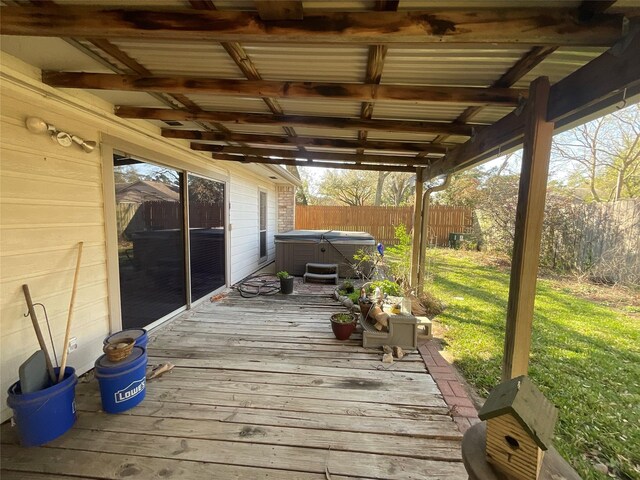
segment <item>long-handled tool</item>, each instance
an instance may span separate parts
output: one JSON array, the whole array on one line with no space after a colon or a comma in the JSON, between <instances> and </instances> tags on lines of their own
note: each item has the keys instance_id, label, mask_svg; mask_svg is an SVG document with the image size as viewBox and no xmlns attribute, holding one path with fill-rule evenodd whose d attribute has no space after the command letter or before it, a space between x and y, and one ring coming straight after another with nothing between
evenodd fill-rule
<instances>
[{"instance_id":1,"label":"long-handled tool","mask_svg":"<svg viewBox=\"0 0 640 480\"><path fill-rule=\"evenodd\" d=\"M83 247L83 242L78 242L78 253L76 267L73 282L71 298L69 308L65 337L63 347L63 354L58 378L58 382L63 380L67 362L69 338L70 338L71 323L77 288L77 283L81 260Z\"/></svg>"},{"instance_id":2,"label":"long-handled tool","mask_svg":"<svg viewBox=\"0 0 640 480\"><path fill-rule=\"evenodd\" d=\"M53 383L56 383L56 378L46 344L39 325L30 293L28 285L24 284L22 287L27 304L30 317L41 349L44 353L47 370L50 378Z\"/></svg>"}]
</instances>

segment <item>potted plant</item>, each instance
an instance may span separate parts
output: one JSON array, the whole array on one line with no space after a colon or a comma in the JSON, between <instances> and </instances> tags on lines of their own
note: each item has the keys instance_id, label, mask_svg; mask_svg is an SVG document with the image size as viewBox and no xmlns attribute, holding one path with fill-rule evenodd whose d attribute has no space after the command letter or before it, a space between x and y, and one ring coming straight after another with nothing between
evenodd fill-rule
<instances>
[{"instance_id":1,"label":"potted plant","mask_svg":"<svg viewBox=\"0 0 640 480\"><path fill-rule=\"evenodd\" d=\"M361 313L364 319L366 320L371 309L373 305L372 300L367 296L365 288L363 287L360 292L360 295L358 299L358 304L360 308Z\"/></svg>"},{"instance_id":2,"label":"potted plant","mask_svg":"<svg viewBox=\"0 0 640 480\"><path fill-rule=\"evenodd\" d=\"M354 315L350 313L336 313L331 316L331 321L332 329L334 334L338 340L347 340L356 328L356 319Z\"/></svg>"},{"instance_id":3,"label":"potted plant","mask_svg":"<svg viewBox=\"0 0 640 480\"><path fill-rule=\"evenodd\" d=\"M292 294L294 285L294 277L289 275L288 271L281 271L276 274L280 281L280 289L281 293L286 294Z\"/></svg>"},{"instance_id":4,"label":"potted plant","mask_svg":"<svg viewBox=\"0 0 640 480\"><path fill-rule=\"evenodd\" d=\"M354 285L352 281L348 279L344 281L342 285L342 289L348 294L353 293L354 291Z\"/></svg>"}]
</instances>

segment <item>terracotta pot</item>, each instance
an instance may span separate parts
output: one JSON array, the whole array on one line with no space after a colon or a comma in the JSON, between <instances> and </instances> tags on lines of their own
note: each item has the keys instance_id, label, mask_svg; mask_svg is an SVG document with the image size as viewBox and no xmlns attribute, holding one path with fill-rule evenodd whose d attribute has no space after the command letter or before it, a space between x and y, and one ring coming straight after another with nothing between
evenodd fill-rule
<instances>
[{"instance_id":1,"label":"terracotta pot","mask_svg":"<svg viewBox=\"0 0 640 480\"><path fill-rule=\"evenodd\" d=\"M331 321L332 329L334 334L338 340L346 340L350 338L351 334L355 331L356 327L355 317L352 322L347 323L343 323L334 321L334 316L339 314L335 314L331 316Z\"/></svg>"}]
</instances>

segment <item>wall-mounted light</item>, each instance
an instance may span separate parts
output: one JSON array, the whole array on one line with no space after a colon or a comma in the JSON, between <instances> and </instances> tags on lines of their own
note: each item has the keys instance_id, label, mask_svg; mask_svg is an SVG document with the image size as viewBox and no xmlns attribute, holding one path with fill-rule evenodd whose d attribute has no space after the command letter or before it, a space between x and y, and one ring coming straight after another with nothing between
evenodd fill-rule
<instances>
[{"instance_id":1,"label":"wall-mounted light","mask_svg":"<svg viewBox=\"0 0 640 480\"><path fill-rule=\"evenodd\" d=\"M48 133L53 141L64 147L68 147L75 143L81 147L86 153L91 153L96 147L97 143L93 141L86 141L79 137L65 132L59 131L55 126L48 124L42 119L38 117L28 117L25 122L28 130L33 133L39 134Z\"/></svg>"}]
</instances>

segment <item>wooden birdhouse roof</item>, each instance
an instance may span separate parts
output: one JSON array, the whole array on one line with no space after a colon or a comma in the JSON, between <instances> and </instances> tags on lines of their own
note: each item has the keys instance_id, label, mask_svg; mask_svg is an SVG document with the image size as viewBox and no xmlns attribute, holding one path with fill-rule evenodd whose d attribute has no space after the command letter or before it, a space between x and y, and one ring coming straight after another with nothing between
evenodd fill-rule
<instances>
[{"instance_id":1,"label":"wooden birdhouse roof","mask_svg":"<svg viewBox=\"0 0 640 480\"><path fill-rule=\"evenodd\" d=\"M522 375L503 383L492 390L487 400L479 412L479 419L488 420L506 414L511 414L531 436L541 449L547 450L550 446L558 413L555 407L538 389L527 376Z\"/></svg>"}]
</instances>

